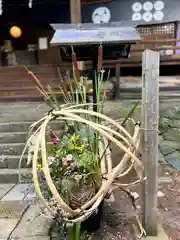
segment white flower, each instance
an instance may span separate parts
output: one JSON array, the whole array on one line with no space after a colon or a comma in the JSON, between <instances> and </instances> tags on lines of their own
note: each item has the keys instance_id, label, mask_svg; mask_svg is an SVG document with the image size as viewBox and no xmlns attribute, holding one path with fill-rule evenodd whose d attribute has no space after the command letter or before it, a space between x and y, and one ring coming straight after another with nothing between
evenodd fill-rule
<instances>
[{"instance_id":1,"label":"white flower","mask_svg":"<svg viewBox=\"0 0 180 240\"><path fill-rule=\"evenodd\" d=\"M73 160L73 156L70 154L66 156L67 161L72 161Z\"/></svg>"},{"instance_id":2,"label":"white flower","mask_svg":"<svg viewBox=\"0 0 180 240\"><path fill-rule=\"evenodd\" d=\"M51 156L49 156L47 160L48 164L49 165L50 165L56 161L56 158Z\"/></svg>"}]
</instances>

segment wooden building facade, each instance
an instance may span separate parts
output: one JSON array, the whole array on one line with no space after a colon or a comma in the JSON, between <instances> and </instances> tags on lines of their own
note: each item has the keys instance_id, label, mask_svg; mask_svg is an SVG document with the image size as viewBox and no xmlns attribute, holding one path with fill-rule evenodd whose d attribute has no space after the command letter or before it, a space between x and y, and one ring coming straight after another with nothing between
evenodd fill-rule
<instances>
[{"instance_id":1,"label":"wooden building facade","mask_svg":"<svg viewBox=\"0 0 180 240\"><path fill-rule=\"evenodd\" d=\"M125 60L109 61L104 61L104 67L117 70L115 74L118 80L121 69L135 67L141 67L141 54L144 49L149 48L161 52L161 65L180 65L180 27L177 9L180 9L180 3L176 0L172 0L170 5L168 0L161 1L131 0L36 0L32 1L32 6L29 5L29 0L0 0L0 11L2 6L2 12L0 18L0 43L1 47L0 68L0 82L1 86L0 93L0 102L9 101L29 101L38 99L38 92L34 91L34 86L24 68L25 65L36 74L45 86L49 84L56 87L59 80L59 71L71 69L71 64L63 62L58 47L51 47L49 43L54 32L50 25L52 23L68 23L91 22L95 23L121 21L128 25L136 26L142 37L142 42L135 45L131 48L130 58ZM20 37L16 38L11 35L10 31L16 25L20 31ZM86 63L84 67L87 69L91 69L91 63Z\"/></svg>"}]
</instances>

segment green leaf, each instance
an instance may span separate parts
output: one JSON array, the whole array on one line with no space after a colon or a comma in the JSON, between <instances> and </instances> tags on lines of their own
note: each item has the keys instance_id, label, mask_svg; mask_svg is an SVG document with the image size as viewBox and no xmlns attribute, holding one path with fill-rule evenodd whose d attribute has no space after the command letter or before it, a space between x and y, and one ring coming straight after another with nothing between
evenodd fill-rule
<instances>
[{"instance_id":1,"label":"green leaf","mask_svg":"<svg viewBox=\"0 0 180 240\"><path fill-rule=\"evenodd\" d=\"M137 107L139 103L140 102L136 102L131 109L126 117L123 121L121 125L124 126L124 125L129 118L132 117L133 114Z\"/></svg>"},{"instance_id":2,"label":"green leaf","mask_svg":"<svg viewBox=\"0 0 180 240\"><path fill-rule=\"evenodd\" d=\"M48 89L53 100L57 108L58 110L59 108L59 106L58 101L56 95L53 90L51 86L48 85Z\"/></svg>"}]
</instances>

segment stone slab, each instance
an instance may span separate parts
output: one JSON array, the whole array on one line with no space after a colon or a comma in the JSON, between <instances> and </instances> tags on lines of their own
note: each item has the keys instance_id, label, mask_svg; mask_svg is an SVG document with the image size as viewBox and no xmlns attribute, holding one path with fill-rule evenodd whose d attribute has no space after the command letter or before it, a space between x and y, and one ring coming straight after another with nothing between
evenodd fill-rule
<instances>
[{"instance_id":1,"label":"stone slab","mask_svg":"<svg viewBox=\"0 0 180 240\"><path fill-rule=\"evenodd\" d=\"M3 201L22 201L25 197L27 195L27 191L29 187L29 184L19 184L17 185L7 194L0 200Z\"/></svg>"},{"instance_id":2,"label":"stone slab","mask_svg":"<svg viewBox=\"0 0 180 240\"><path fill-rule=\"evenodd\" d=\"M160 150L162 154L167 155L172 153L179 149L180 149L180 145L179 142L171 141L167 141L163 140L165 141L161 141L159 145Z\"/></svg>"},{"instance_id":3,"label":"stone slab","mask_svg":"<svg viewBox=\"0 0 180 240\"><path fill-rule=\"evenodd\" d=\"M13 188L14 184L0 184L0 201L4 196L5 194Z\"/></svg>"},{"instance_id":4,"label":"stone slab","mask_svg":"<svg viewBox=\"0 0 180 240\"><path fill-rule=\"evenodd\" d=\"M169 164L170 165L175 168L175 169L180 170L180 155L179 151L177 151L173 153L166 156L166 160Z\"/></svg>"},{"instance_id":5,"label":"stone slab","mask_svg":"<svg viewBox=\"0 0 180 240\"><path fill-rule=\"evenodd\" d=\"M24 214L17 227L11 235L12 239L20 237L25 239L35 236L48 236L50 227L51 227L53 222L51 219L45 218L43 216L39 215L39 211L37 205L33 205L29 207L25 214Z\"/></svg>"},{"instance_id":6,"label":"stone slab","mask_svg":"<svg viewBox=\"0 0 180 240\"><path fill-rule=\"evenodd\" d=\"M158 159L159 163L163 163L162 164L166 163L164 155L159 151L161 150L158 150Z\"/></svg>"},{"instance_id":7,"label":"stone slab","mask_svg":"<svg viewBox=\"0 0 180 240\"><path fill-rule=\"evenodd\" d=\"M167 234L166 234L164 230L161 226L160 224L158 227L158 236L149 236L143 237L140 239L145 240L169 240L169 238ZM140 231L138 231L136 226L133 226L135 231L136 236L138 236L139 232Z\"/></svg>"},{"instance_id":8,"label":"stone slab","mask_svg":"<svg viewBox=\"0 0 180 240\"><path fill-rule=\"evenodd\" d=\"M178 129L172 128L167 131L168 132L163 133L163 136L164 140L170 141L174 141L179 142L180 140L180 130L177 128Z\"/></svg>"},{"instance_id":9,"label":"stone slab","mask_svg":"<svg viewBox=\"0 0 180 240\"><path fill-rule=\"evenodd\" d=\"M19 219L0 219L0 240L7 240L9 236L15 228L19 221Z\"/></svg>"},{"instance_id":10,"label":"stone slab","mask_svg":"<svg viewBox=\"0 0 180 240\"><path fill-rule=\"evenodd\" d=\"M0 201L0 219L6 218L7 219L20 218L24 212L28 207L26 203L21 203L18 201L16 201L12 202L14 201L4 202Z\"/></svg>"},{"instance_id":11,"label":"stone slab","mask_svg":"<svg viewBox=\"0 0 180 240\"><path fill-rule=\"evenodd\" d=\"M29 196L28 190L30 187L30 185L28 184L21 184L17 185L2 198L0 202L0 218L20 218L23 213L28 207L32 201L33 200L29 199L33 197L31 195ZM26 201L26 198L28 195L29 197L28 197Z\"/></svg>"},{"instance_id":12,"label":"stone slab","mask_svg":"<svg viewBox=\"0 0 180 240\"><path fill-rule=\"evenodd\" d=\"M50 240L50 237L46 236L35 236L33 237L21 237L23 238L19 237L18 236L18 240ZM15 239L10 237L9 240L15 240Z\"/></svg>"}]
</instances>

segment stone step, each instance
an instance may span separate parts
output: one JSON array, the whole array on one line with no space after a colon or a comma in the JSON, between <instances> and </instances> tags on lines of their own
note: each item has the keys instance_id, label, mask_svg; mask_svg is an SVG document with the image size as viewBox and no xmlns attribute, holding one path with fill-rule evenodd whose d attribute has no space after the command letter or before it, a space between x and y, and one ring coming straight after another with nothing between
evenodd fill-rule
<instances>
[{"instance_id":1,"label":"stone step","mask_svg":"<svg viewBox=\"0 0 180 240\"><path fill-rule=\"evenodd\" d=\"M26 132L26 134L29 130L29 127L34 123L31 121L27 121L21 122L22 121L18 122L6 122L0 123L0 133L4 133L9 132L9 133L20 132ZM61 122L56 121L52 121L50 125L53 130L59 130L63 128L64 124Z\"/></svg>"},{"instance_id":2,"label":"stone step","mask_svg":"<svg viewBox=\"0 0 180 240\"><path fill-rule=\"evenodd\" d=\"M0 143L4 143L2 144L9 143L25 143L27 141L28 137L27 132L18 132L10 133L12 132L7 132L5 133L0 133Z\"/></svg>"},{"instance_id":3,"label":"stone step","mask_svg":"<svg viewBox=\"0 0 180 240\"><path fill-rule=\"evenodd\" d=\"M15 156L17 155L8 155L6 156L0 156L0 169L5 168L13 169L18 168L19 161L21 156L19 155ZM27 168L27 155L24 155L22 161L21 167L23 168Z\"/></svg>"},{"instance_id":4,"label":"stone step","mask_svg":"<svg viewBox=\"0 0 180 240\"><path fill-rule=\"evenodd\" d=\"M3 144L8 143L25 143L28 139L28 133L26 132L3 132L5 133L0 133L0 144L3 143ZM54 130L54 131L58 136L60 133L60 131L58 131Z\"/></svg>"},{"instance_id":5,"label":"stone step","mask_svg":"<svg viewBox=\"0 0 180 240\"><path fill-rule=\"evenodd\" d=\"M6 122L13 121L11 122L18 121L34 121L39 119L43 117L46 112L50 110L50 108L46 105L43 103L39 104L41 103L12 103L10 104L5 104L7 105L0 104L0 122Z\"/></svg>"},{"instance_id":6,"label":"stone step","mask_svg":"<svg viewBox=\"0 0 180 240\"><path fill-rule=\"evenodd\" d=\"M25 143L0 143L0 157L3 157L5 154L5 156L10 155L21 155L22 152L25 146Z\"/></svg>"},{"instance_id":7,"label":"stone step","mask_svg":"<svg viewBox=\"0 0 180 240\"><path fill-rule=\"evenodd\" d=\"M6 168L4 169L0 169L0 183L18 183L19 177L19 170L17 169L10 169ZM21 180L24 182L32 182L32 170L31 168L27 169L29 168L22 168L21 171L21 176L22 174Z\"/></svg>"},{"instance_id":8,"label":"stone step","mask_svg":"<svg viewBox=\"0 0 180 240\"><path fill-rule=\"evenodd\" d=\"M26 109L28 110L23 110L21 113L18 109L16 113L14 112L15 113L8 112L10 113L2 112L3 115L0 118L0 122L7 122L12 121L10 122L23 121L21 120L25 121L29 121L33 122L38 120L42 118L45 114L47 112L41 111L43 112L37 112L39 111L35 112L33 111Z\"/></svg>"},{"instance_id":9,"label":"stone step","mask_svg":"<svg viewBox=\"0 0 180 240\"><path fill-rule=\"evenodd\" d=\"M4 157L4 156L15 155L21 155L23 150L24 150L24 148L26 144L27 143L0 143L0 161L2 161L1 159L5 158ZM48 147L48 145L52 144L52 142L48 142L47 145ZM57 131L54 132L57 133L57 136L59 132L55 132Z\"/></svg>"},{"instance_id":10,"label":"stone step","mask_svg":"<svg viewBox=\"0 0 180 240\"><path fill-rule=\"evenodd\" d=\"M0 123L0 133L11 132L11 133L14 132L28 132L29 127L30 127L33 122L27 121L28 122L23 121L25 122L6 122Z\"/></svg>"}]
</instances>

